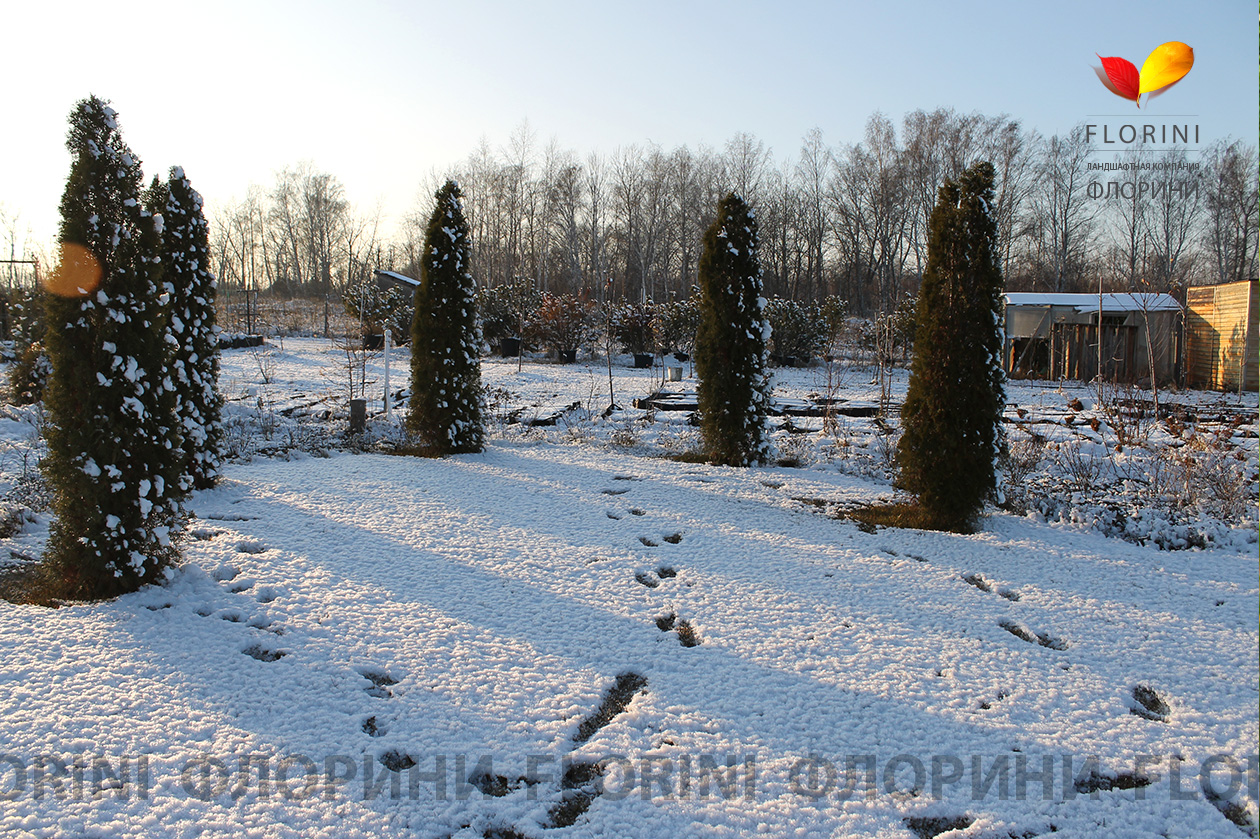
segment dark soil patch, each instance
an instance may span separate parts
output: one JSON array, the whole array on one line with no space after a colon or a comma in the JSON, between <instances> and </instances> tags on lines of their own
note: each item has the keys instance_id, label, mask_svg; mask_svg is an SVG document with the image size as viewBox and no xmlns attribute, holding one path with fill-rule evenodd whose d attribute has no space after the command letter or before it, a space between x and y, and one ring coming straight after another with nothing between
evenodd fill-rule
<instances>
[{"instance_id":1,"label":"dark soil patch","mask_svg":"<svg viewBox=\"0 0 1260 839\"><path fill-rule=\"evenodd\" d=\"M416 760L409 755L396 749L392 749L379 756L378 760L387 769L392 772L397 772L409 769L416 765Z\"/></svg>"},{"instance_id":2,"label":"dark soil patch","mask_svg":"<svg viewBox=\"0 0 1260 839\"><path fill-rule=\"evenodd\" d=\"M983 592L991 592L992 588L988 582L981 576L977 574L971 574L961 578L966 582Z\"/></svg>"},{"instance_id":3,"label":"dark soil patch","mask_svg":"<svg viewBox=\"0 0 1260 839\"><path fill-rule=\"evenodd\" d=\"M1244 831L1248 836L1256 837L1256 832L1245 807L1235 800L1226 800L1210 789L1205 791L1205 797L1222 815L1226 819Z\"/></svg>"},{"instance_id":4,"label":"dark soil patch","mask_svg":"<svg viewBox=\"0 0 1260 839\"><path fill-rule=\"evenodd\" d=\"M1000 620L998 625L1018 638L1029 643L1036 643L1038 639L1020 625L1012 621L1006 620Z\"/></svg>"},{"instance_id":5,"label":"dark soil patch","mask_svg":"<svg viewBox=\"0 0 1260 839\"><path fill-rule=\"evenodd\" d=\"M549 811L547 828L560 828L572 826L589 808L592 802L602 791L600 780L604 770L599 764L584 762L568 764L562 782L562 800Z\"/></svg>"},{"instance_id":6,"label":"dark soil patch","mask_svg":"<svg viewBox=\"0 0 1260 839\"><path fill-rule=\"evenodd\" d=\"M573 740L574 747L584 743L626 709L634 696L645 689L647 685L647 679L639 674L632 672L626 672L617 676L615 683L606 690L600 704L592 714L581 721Z\"/></svg>"},{"instance_id":7,"label":"dark soil patch","mask_svg":"<svg viewBox=\"0 0 1260 839\"><path fill-rule=\"evenodd\" d=\"M370 716L363 721L361 726L364 733L371 737L380 737L387 733L385 729L378 724L376 716Z\"/></svg>"},{"instance_id":8,"label":"dark soil patch","mask_svg":"<svg viewBox=\"0 0 1260 839\"><path fill-rule=\"evenodd\" d=\"M956 816L954 817L908 817L903 820L906 827L920 839L933 839L937 836L948 831L967 829L975 820L968 816Z\"/></svg>"},{"instance_id":9,"label":"dark soil patch","mask_svg":"<svg viewBox=\"0 0 1260 839\"><path fill-rule=\"evenodd\" d=\"M1092 771L1088 777L1077 779L1074 784L1074 789L1079 793L1092 793L1098 791L1121 790L1128 790L1146 787L1152 783L1148 777L1125 772L1112 775L1104 775Z\"/></svg>"},{"instance_id":10,"label":"dark soil patch","mask_svg":"<svg viewBox=\"0 0 1260 839\"><path fill-rule=\"evenodd\" d=\"M1166 722L1171 709L1164 699L1152 688L1146 685L1138 685L1133 688L1132 695L1140 707L1130 708L1130 713L1155 721Z\"/></svg>"}]
</instances>

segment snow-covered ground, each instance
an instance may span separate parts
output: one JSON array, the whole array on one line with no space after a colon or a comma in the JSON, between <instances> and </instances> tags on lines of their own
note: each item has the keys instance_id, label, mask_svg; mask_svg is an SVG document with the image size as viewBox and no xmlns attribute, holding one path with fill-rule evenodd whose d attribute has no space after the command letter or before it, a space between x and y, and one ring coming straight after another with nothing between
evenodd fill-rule
<instances>
[{"instance_id":1,"label":"snow-covered ground","mask_svg":"<svg viewBox=\"0 0 1260 839\"><path fill-rule=\"evenodd\" d=\"M888 425L857 417L772 419L779 466L738 470L669 459L699 445L685 414L629 407L656 387L661 372L614 367L615 412L607 416L609 374L600 361L569 366L487 359L483 369L492 404L491 443L484 454L430 461L385 453L398 432L377 416L362 439L345 442L345 352L315 339L285 339L283 348L225 353L223 380L236 455L220 488L194 496L185 563L167 584L112 601L51 610L0 603L0 836L496 837L823 837L1246 836L1256 823L1260 596L1256 528L1256 397L1177 393L1180 418L1139 428L1139 445L1120 445L1091 388L1012 382L1009 432L1044 439L1010 510L993 510L975 536L858 527L843 510L892 496ZM879 402L869 370L780 370L775 384L783 399L829 394L854 407ZM29 412L10 409L0 424L0 466L14 510L32 493L20 476L38 455ZM1232 510L1228 487L1177 488L1160 473L1181 463L1178 480L1202 473L1242 481L1243 508ZM48 522L41 513L3 543L17 555L37 556ZM369 364L370 393L381 393L379 357ZM392 371L395 390L406 385L406 364Z\"/></svg>"}]
</instances>

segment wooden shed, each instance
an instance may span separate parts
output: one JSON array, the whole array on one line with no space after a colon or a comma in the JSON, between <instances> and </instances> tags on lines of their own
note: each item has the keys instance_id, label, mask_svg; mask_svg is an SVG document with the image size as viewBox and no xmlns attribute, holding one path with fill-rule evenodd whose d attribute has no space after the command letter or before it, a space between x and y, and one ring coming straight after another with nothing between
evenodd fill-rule
<instances>
[{"instance_id":1,"label":"wooden shed","mask_svg":"<svg viewBox=\"0 0 1260 839\"><path fill-rule=\"evenodd\" d=\"M1148 384L1152 375L1152 358L1155 378L1159 384L1177 381L1180 374L1179 342L1181 307L1174 297L1164 294L1136 293L1074 294L1006 293L1005 297L1004 340L1004 362L1007 373L1014 377L1061 378L1089 381L1097 376L1100 358L1099 337L1101 331L1101 359L1103 376L1109 380Z\"/></svg>"},{"instance_id":2,"label":"wooden shed","mask_svg":"<svg viewBox=\"0 0 1260 839\"><path fill-rule=\"evenodd\" d=\"M1187 290L1186 330L1187 382L1189 386L1231 391L1240 389L1256 391L1258 372L1257 307L1257 280L1253 280L1209 286L1192 287Z\"/></svg>"}]
</instances>

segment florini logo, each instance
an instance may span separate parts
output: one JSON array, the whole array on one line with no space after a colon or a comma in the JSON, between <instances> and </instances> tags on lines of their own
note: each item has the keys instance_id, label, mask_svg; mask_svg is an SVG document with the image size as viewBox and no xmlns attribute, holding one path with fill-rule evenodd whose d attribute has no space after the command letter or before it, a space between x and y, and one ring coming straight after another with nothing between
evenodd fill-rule
<instances>
[{"instance_id":1,"label":"florini logo","mask_svg":"<svg viewBox=\"0 0 1260 839\"><path fill-rule=\"evenodd\" d=\"M1163 94L1188 74L1194 64L1194 50L1186 44L1178 41L1169 41L1155 48L1146 59L1140 71L1133 63L1124 58L1115 56L1105 57L1098 54L1102 66L1093 68L1103 85L1114 94L1135 103L1139 109L1142 105L1142 96L1146 95L1148 104L1150 99Z\"/></svg>"}]
</instances>

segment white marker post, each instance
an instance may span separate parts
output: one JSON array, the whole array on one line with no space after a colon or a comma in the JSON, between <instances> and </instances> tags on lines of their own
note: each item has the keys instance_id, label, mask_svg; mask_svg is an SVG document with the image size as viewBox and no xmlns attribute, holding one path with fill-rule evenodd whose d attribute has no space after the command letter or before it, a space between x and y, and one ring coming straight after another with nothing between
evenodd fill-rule
<instances>
[{"instance_id":1,"label":"white marker post","mask_svg":"<svg viewBox=\"0 0 1260 839\"><path fill-rule=\"evenodd\" d=\"M390 370L390 354L391 330L387 325L384 331L384 414L387 421L391 420Z\"/></svg>"}]
</instances>

